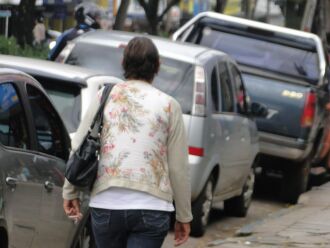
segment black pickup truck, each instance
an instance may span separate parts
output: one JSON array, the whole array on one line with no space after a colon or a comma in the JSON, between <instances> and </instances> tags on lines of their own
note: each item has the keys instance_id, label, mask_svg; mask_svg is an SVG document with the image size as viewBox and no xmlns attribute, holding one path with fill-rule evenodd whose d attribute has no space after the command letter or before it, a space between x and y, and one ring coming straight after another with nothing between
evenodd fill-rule
<instances>
[{"instance_id":1,"label":"black pickup truck","mask_svg":"<svg viewBox=\"0 0 330 248\"><path fill-rule=\"evenodd\" d=\"M326 126L326 113L325 106L329 99L326 57L321 40L314 34L229 16L211 12L203 12L189 21L173 34L173 40L191 42L223 51L232 56L239 64L248 94L252 100L262 103L268 108L268 114L266 118L256 118L259 133L261 154L259 163L262 168L262 175L278 175L282 177L281 196L286 202L296 203L300 194L306 190L312 161L321 161L320 153L322 141L327 134L324 130L328 130Z\"/></svg>"}]
</instances>

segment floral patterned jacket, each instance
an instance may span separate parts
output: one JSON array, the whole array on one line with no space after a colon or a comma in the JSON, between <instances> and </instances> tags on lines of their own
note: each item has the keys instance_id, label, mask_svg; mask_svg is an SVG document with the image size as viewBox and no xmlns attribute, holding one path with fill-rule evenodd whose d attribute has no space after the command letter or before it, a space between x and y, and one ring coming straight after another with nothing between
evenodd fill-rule
<instances>
[{"instance_id":1,"label":"floral patterned jacket","mask_svg":"<svg viewBox=\"0 0 330 248\"><path fill-rule=\"evenodd\" d=\"M188 223L192 219L191 208L191 197L188 160L188 149L181 109L179 104L176 100L155 88L150 84L142 81L132 80L114 86L104 110L103 130L101 136L101 145L100 160L97 178L91 193L96 194L111 187L122 187L147 192L162 199L169 201L175 201L177 220ZM99 100L91 106L80 126L72 142L73 151L78 147L86 133L99 106L101 93L99 93ZM66 180L63 189L63 198L68 199L78 198L78 191Z\"/></svg>"}]
</instances>

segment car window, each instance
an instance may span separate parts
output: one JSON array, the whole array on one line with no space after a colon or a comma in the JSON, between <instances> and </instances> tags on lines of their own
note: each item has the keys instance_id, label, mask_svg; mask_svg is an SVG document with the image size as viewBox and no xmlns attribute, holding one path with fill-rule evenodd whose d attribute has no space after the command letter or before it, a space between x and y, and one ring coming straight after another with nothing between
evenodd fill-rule
<instances>
[{"instance_id":1,"label":"car window","mask_svg":"<svg viewBox=\"0 0 330 248\"><path fill-rule=\"evenodd\" d=\"M117 77L123 79L123 71L121 63L123 56L123 48L119 47L111 47L99 45L79 43L76 44L69 55L65 62L67 64L80 66L97 70L103 72L107 73L109 75Z\"/></svg>"},{"instance_id":2,"label":"car window","mask_svg":"<svg viewBox=\"0 0 330 248\"><path fill-rule=\"evenodd\" d=\"M183 114L190 114L192 107L192 100L194 81L193 65L182 61L160 56L161 64L159 72L154 79L153 84L155 87L172 96L180 103ZM65 63L73 65L77 65L98 70L104 73L121 78L123 78L123 71L121 64L123 53L123 48L119 47L111 47L91 44L77 43Z\"/></svg>"},{"instance_id":3,"label":"car window","mask_svg":"<svg viewBox=\"0 0 330 248\"><path fill-rule=\"evenodd\" d=\"M42 78L36 77L37 79L42 85L53 102L55 107L62 118L67 129L70 134L76 131L79 125L81 118L81 87L70 84L70 82L63 82L58 80L54 80L46 78Z\"/></svg>"},{"instance_id":4,"label":"car window","mask_svg":"<svg viewBox=\"0 0 330 248\"><path fill-rule=\"evenodd\" d=\"M159 72L156 76L153 82L153 86L154 86L169 95L173 97L180 103L182 110L183 114L191 114L193 94L193 88L194 84L193 80L193 67L191 64L171 59L165 58L161 58L161 64Z\"/></svg>"},{"instance_id":5,"label":"car window","mask_svg":"<svg viewBox=\"0 0 330 248\"><path fill-rule=\"evenodd\" d=\"M58 157L65 159L67 155L65 149L65 131L62 124L60 119L51 104L41 91L35 87L28 84L27 89L28 96L34 120L38 146L37 149L41 152Z\"/></svg>"},{"instance_id":6,"label":"car window","mask_svg":"<svg viewBox=\"0 0 330 248\"><path fill-rule=\"evenodd\" d=\"M237 109L238 113L243 114L247 113L246 112L246 97L244 85L242 79L241 74L233 63L229 63L229 67L233 77L234 87L235 87L234 92L236 93L234 93L236 100Z\"/></svg>"},{"instance_id":7,"label":"car window","mask_svg":"<svg viewBox=\"0 0 330 248\"><path fill-rule=\"evenodd\" d=\"M30 145L28 131L28 127L25 113L22 107L22 103L17 91L12 83L4 83L0 85L0 142L6 146L25 149L29 149Z\"/></svg>"},{"instance_id":8,"label":"car window","mask_svg":"<svg viewBox=\"0 0 330 248\"><path fill-rule=\"evenodd\" d=\"M219 90L218 85L217 72L215 67L212 71L211 78L211 90L212 104L212 108L213 112L219 112L220 108L219 107Z\"/></svg>"},{"instance_id":9,"label":"car window","mask_svg":"<svg viewBox=\"0 0 330 248\"><path fill-rule=\"evenodd\" d=\"M318 59L316 51L305 50L264 40L253 38L231 33L223 32L206 27L200 31L201 37L198 43L205 46L222 51L230 55L239 63L261 68L280 73L308 79L313 83L318 83L319 71Z\"/></svg>"},{"instance_id":10,"label":"car window","mask_svg":"<svg viewBox=\"0 0 330 248\"><path fill-rule=\"evenodd\" d=\"M231 85L230 76L228 72L228 68L224 62L220 62L218 65L221 93L221 103L222 105L221 110L224 112L232 112L234 111L234 107L233 90Z\"/></svg>"}]
</instances>

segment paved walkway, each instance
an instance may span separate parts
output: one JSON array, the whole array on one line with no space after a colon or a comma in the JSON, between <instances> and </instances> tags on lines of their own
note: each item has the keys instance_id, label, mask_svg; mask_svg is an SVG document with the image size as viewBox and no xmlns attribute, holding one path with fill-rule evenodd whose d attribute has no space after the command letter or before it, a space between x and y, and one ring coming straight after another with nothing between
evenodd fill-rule
<instances>
[{"instance_id":1,"label":"paved walkway","mask_svg":"<svg viewBox=\"0 0 330 248\"><path fill-rule=\"evenodd\" d=\"M316 248L330 247L330 182L321 186L312 188L313 189L301 195L298 204L279 211L266 218L261 221L254 222L245 226L237 232L237 237L230 238L223 240L216 240L208 244L208 247L224 248L242 248L246 247L261 248L280 248L285 247Z\"/></svg>"}]
</instances>

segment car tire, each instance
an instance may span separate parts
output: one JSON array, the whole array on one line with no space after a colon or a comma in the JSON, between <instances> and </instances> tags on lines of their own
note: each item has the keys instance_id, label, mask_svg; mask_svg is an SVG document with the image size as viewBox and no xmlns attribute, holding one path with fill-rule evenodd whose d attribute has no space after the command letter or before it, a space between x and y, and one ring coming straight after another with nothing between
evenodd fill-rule
<instances>
[{"instance_id":1,"label":"car tire","mask_svg":"<svg viewBox=\"0 0 330 248\"><path fill-rule=\"evenodd\" d=\"M299 196L307 190L309 178L310 170L310 159L307 159L303 162L298 164L290 165L285 169L283 177L282 188L281 193L281 197L284 202L292 204L296 204L298 202Z\"/></svg>"},{"instance_id":2,"label":"car tire","mask_svg":"<svg viewBox=\"0 0 330 248\"><path fill-rule=\"evenodd\" d=\"M201 193L197 199L192 205L192 209L193 219L191 225L191 231L190 235L194 237L200 237L204 235L209 219L210 212L212 208L213 197L214 185L214 180L213 176L210 176L207 181Z\"/></svg>"},{"instance_id":3,"label":"car tire","mask_svg":"<svg viewBox=\"0 0 330 248\"><path fill-rule=\"evenodd\" d=\"M79 230L76 236L74 244L72 247L77 248L96 248L96 246L93 235L91 225L90 214L88 214L88 217L84 220L82 222L79 229L77 230Z\"/></svg>"},{"instance_id":4,"label":"car tire","mask_svg":"<svg viewBox=\"0 0 330 248\"><path fill-rule=\"evenodd\" d=\"M242 192L239 196L234 197L224 201L224 210L227 215L238 217L244 217L246 216L252 200L252 196L254 191L255 177L254 169L252 167L243 187Z\"/></svg>"}]
</instances>

